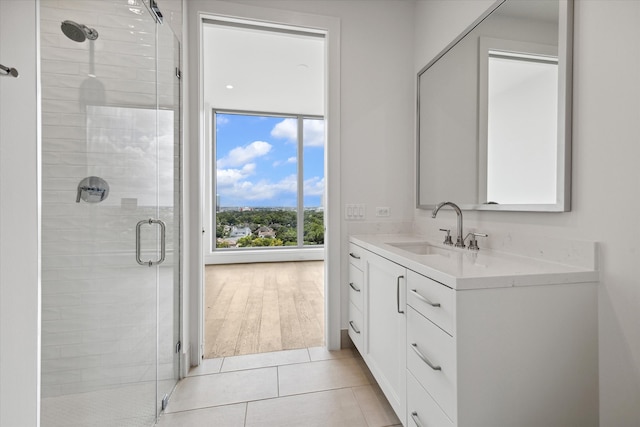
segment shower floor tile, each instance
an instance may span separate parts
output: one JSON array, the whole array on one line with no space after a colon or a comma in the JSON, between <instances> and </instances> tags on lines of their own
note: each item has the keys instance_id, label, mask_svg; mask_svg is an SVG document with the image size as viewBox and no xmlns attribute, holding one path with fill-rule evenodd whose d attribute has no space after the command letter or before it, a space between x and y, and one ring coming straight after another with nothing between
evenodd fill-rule
<instances>
[{"instance_id":1,"label":"shower floor tile","mask_svg":"<svg viewBox=\"0 0 640 427\"><path fill-rule=\"evenodd\" d=\"M41 427L112 427L116 425L123 427L146 427L152 425L155 419L156 382L140 384L84 393L43 398L41 402Z\"/></svg>"}]
</instances>

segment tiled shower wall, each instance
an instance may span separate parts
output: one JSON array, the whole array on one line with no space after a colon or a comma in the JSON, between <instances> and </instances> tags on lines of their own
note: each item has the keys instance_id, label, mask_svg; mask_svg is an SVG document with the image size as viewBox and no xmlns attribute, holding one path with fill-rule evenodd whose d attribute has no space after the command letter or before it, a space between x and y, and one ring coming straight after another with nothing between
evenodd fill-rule
<instances>
[{"instance_id":1,"label":"tiled shower wall","mask_svg":"<svg viewBox=\"0 0 640 427\"><path fill-rule=\"evenodd\" d=\"M177 296L174 285L178 276L177 259L178 237L177 186L179 178L178 112L176 103L179 89L174 70L178 44L166 27L158 36L158 68L162 72L156 73L156 25L141 0L40 0L42 101L42 396L49 397L72 394L128 384L173 377L173 311ZM159 270L138 265L135 259L135 226L138 221L158 216L167 223L167 260ZM111 188L108 198L100 203L76 202L78 182L89 175L105 178ZM98 40L79 43L70 40L61 33L60 25L63 20L71 20L98 30ZM155 228L144 226L143 259L157 258ZM170 23L181 23L181 0L158 1Z\"/></svg>"}]
</instances>

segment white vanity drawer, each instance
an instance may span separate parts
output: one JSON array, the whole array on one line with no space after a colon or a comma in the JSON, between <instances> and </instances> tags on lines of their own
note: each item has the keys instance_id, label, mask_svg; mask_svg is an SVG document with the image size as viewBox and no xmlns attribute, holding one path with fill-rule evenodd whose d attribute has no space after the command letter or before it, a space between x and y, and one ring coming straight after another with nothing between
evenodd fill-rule
<instances>
[{"instance_id":1,"label":"white vanity drawer","mask_svg":"<svg viewBox=\"0 0 640 427\"><path fill-rule=\"evenodd\" d=\"M364 324L364 317L361 311L357 309L353 303L350 303L349 307L348 318L348 333L350 337L354 344L361 354L364 354L364 332L363 328Z\"/></svg>"},{"instance_id":2,"label":"white vanity drawer","mask_svg":"<svg viewBox=\"0 0 640 427\"><path fill-rule=\"evenodd\" d=\"M433 399L418 382L412 374L408 372L407 375L407 423L408 427L454 427L453 423L446 415Z\"/></svg>"},{"instance_id":3,"label":"white vanity drawer","mask_svg":"<svg viewBox=\"0 0 640 427\"><path fill-rule=\"evenodd\" d=\"M349 247L349 262L363 271L363 261L362 254L364 253L364 249L350 242Z\"/></svg>"},{"instance_id":4,"label":"white vanity drawer","mask_svg":"<svg viewBox=\"0 0 640 427\"><path fill-rule=\"evenodd\" d=\"M359 269L352 264L349 264L349 297L351 302L363 313L363 300L364 278L364 273Z\"/></svg>"},{"instance_id":5,"label":"white vanity drawer","mask_svg":"<svg viewBox=\"0 0 640 427\"><path fill-rule=\"evenodd\" d=\"M456 370L455 344L454 339L437 326L410 307L407 307L407 368L427 391L450 418L454 419L456 403L455 398Z\"/></svg>"},{"instance_id":6,"label":"white vanity drawer","mask_svg":"<svg viewBox=\"0 0 640 427\"><path fill-rule=\"evenodd\" d=\"M424 316L442 328L448 333L453 336L453 321L455 306L455 297L454 290L444 285L412 271L408 269L407 274L407 303Z\"/></svg>"}]
</instances>

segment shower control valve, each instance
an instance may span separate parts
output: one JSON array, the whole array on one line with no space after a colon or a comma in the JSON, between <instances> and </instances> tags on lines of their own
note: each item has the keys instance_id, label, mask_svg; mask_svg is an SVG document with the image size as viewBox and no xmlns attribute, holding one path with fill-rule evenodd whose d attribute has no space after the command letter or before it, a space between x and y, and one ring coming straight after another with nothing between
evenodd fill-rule
<instances>
[{"instance_id":1,"label":"shower control valve","mask_svg":"<svg viewBox=\"0 0 640 427\"><path fill-rule=\"evenodd\" d=\"M79 203L81 199L88 203L99 203L106 199L109 193L109 185L104 179L93 176L85 178L78 184L77 191L76 203Z\"/></svg>"}]
</instances>

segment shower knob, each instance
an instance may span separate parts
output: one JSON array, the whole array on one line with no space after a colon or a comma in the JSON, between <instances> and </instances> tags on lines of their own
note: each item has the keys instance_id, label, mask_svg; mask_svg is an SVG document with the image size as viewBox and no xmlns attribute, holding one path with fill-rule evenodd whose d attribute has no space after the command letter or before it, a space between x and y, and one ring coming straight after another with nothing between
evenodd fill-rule
<instances>
[{"instance_id":1,"label":"shower knob","mask_svg":"<svg viewBox=\"0 0 640 427\"><path fill-rule=\"evenodd\" d=\"M104 179L95 176L91 176L83 179L78 185L76 203L79 203L81 199L88 203L99 203L106 199L109 193L109 185Z\"/></svg>"}]
</instances>

